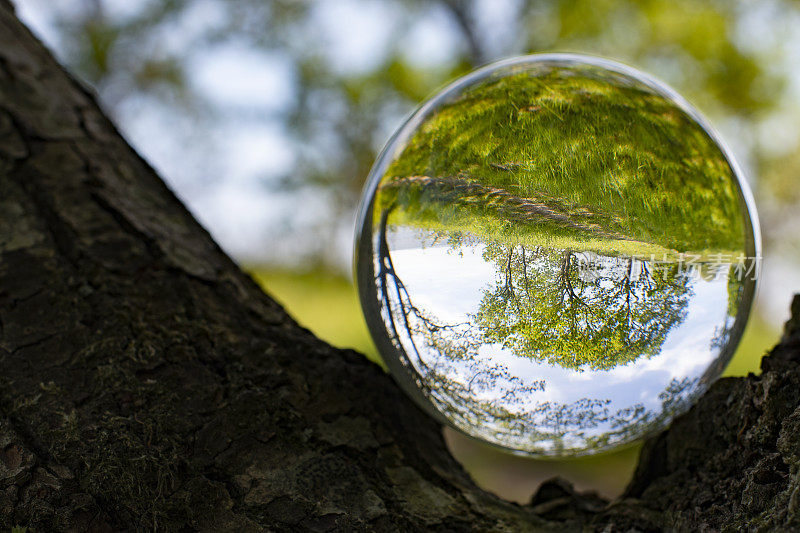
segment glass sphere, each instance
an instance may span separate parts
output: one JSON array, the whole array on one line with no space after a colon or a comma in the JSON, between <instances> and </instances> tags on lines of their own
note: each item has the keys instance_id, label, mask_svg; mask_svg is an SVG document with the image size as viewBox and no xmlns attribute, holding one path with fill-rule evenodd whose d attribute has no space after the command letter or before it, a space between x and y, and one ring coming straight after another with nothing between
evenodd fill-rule
<instances>
[{"instance_id":1,"label":"glass sphere","mask_svg":"<svg viewBox=\"0 0 800 533\"><path fill-rule=\"evenodd\" d=\"M493 64L457 80L419 108L393 136L374 165L364 191L356 240L356 280L367 324L384 361L401 387L433 416L475 438L522 454L560 456L595 453L629 443L661 429L686 409L718 377L733 354L748 317L758 271L759 232L750 193L738 167L705 120L676 93L641 72L604 59L560 54L522 57Z\"/></svg>"}]
</instances>

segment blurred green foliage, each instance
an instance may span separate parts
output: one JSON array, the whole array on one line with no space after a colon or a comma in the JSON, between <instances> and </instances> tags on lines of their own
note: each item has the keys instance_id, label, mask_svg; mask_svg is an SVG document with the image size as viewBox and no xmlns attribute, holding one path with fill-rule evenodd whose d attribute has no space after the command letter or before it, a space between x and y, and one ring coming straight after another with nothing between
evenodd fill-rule
<instances>
[{"instance_id":1,"label":"blurred green foliage","mask_svg":"<svg viewBox=\"0 0 800 533\"><path fill-rule=\"evenodd\" d=\"M761 133L777 119L800 118L800 109L792 95L791 42L792 20L800 20L800 4L786 0L758 4L744 0L520 0L516 2L488 2L484 0L354 0L343 3L391 20L388 44L380 50L356 50L371 60L350 68L331 58L331 44L320 27L331 3L320 0L172 0L132 3L119 15L102 0L88 0L59 17L59 33L66 60L95 86L111 110L134 98L151 98L208 120L231 110L216 109L192 83L190 53L232 42L279 57L290 65L294 98L268 118L281 122L297 153L296 162L281 180L270 183L284 190L305 190L325 198L331 208L330 219L320 222L320 233L339 231L346 225L376 152L403 115L440 85L482 63L508 55L546 51L569 51L604 55L627 62L664 79L737 137L736 142L756 174L765 222L767 245L774 240L800 242L785 219L796 220L799 197L794 179L800 169L800 142L790 133L772 146ZM416 37L412 30L426 21L425 31L451 33L458 42L449 54L406 53ZM330 238L319 238L310 245L322 262L330 261ZM485 14L498 4L511 14L497 22ZM197 14L203 9L214 14L210 23ZM435 58L419 62L419 55Z\"/></svg>"}]
</instances>

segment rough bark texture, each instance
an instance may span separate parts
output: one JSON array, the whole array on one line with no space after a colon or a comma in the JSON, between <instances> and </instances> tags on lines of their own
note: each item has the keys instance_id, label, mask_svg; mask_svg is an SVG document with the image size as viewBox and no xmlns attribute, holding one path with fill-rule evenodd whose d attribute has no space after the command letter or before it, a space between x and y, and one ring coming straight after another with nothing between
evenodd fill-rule
<instances>
[{"instance_id":1,"label":"rough bark texture","mask_svg":"<svg viewBox=\"0 0 800 533\"><path fill-rule=\"evenodd\" d=\"M623 499L609 503L593 496L577 494L561 481L545 484L526 507L508 503L477 488L445 449L438 426L421 413L380 369L356 353L334 349L300 328L225 256L144 161L124 142L84 88L71 79L17 20L4 0L0 2L0 530L22 524L37 530L163 529L168 530L526 530L578 528L609 530L799 528L800 484L800 299L782 342L764 362L762 376L718 381L695 408L645 447L636 476Z\"/></svg>"}]
</instances>

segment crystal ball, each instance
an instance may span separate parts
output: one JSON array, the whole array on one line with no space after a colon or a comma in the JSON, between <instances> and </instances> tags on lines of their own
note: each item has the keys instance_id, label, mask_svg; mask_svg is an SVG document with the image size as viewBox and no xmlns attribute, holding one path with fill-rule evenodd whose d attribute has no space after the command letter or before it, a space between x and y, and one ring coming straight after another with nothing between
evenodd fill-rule
<instances>
[{"instance_id":1,"label":"crystal ball","mask_svg":"<svg viewBox=\"0 0 800 533\"><path fill-rule=\"evenodd\" d=\"M512 452L540 456L567 456L596 453L628 444L662 429L676 416L685 411L722 372L735 350L748 317L758 273L759 235L751 194L734 159L704 118L674 91L649 76L624 65L597 58L559 54L521 57L489 65L457 80L422 105L391 138L372 169L362 197L355 247L356 281L365 318L378 350L397 383L430 415L468 435Z\"/></svg>"}]
</instances>

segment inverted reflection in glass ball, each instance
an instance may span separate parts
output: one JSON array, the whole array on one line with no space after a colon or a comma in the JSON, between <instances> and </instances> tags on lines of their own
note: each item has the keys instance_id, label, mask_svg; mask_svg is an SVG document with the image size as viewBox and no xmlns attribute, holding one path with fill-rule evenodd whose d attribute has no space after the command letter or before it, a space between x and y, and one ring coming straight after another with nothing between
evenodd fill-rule
<instances>
[{"instance_id":1,"label":"inverted reflection in glass ball","mask_svg":"<svg viewBox=\"0 0 800 533\"><path fill-rule=\"evenodd\" d=\"M420 108L390 141L372 171L363 196L356 256L357 282L365 316L377 346L397 382L432 415L471 436L514 451L536 455L569 455L594 453L637 440L660 429L689 406L724 369L737 344L748 315L757 275L758 232L749 193L734 163L704 121L679 96L639 72L605 60L566 55L524 57L492 65L457 81Z\"/></svg>"}]
</instances>

